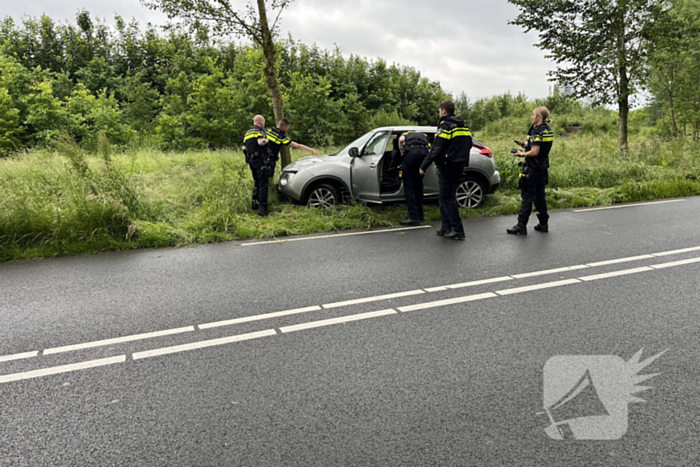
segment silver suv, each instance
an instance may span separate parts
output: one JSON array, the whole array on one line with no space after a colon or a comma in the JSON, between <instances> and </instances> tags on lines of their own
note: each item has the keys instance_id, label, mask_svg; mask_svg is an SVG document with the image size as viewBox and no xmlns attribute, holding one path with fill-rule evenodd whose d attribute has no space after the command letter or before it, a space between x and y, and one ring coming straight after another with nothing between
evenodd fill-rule
<instances>
[{"instance_id":1,"label":"silver suv","mask_svg":"<svg viewBox=\"0 0 700 467\"><path fill-rule=\"evenodd\" d=\"M293 202L324 209L351 199L369 203L380 204L404 201L403 184L399 175L400 159L395 151L400 135L408 131L424 132L432 143L437 127L402 126L378 128L364 135L336 154L305 157L285 167L277 184L278 192ZM461 183L455 192L460 208L477 208L484 203L487 193L494 193L500 185L500 173L496 170L492 152L477 140L473 139L469 166L465 168ZM434 163L426 173L424 180L425 199L438 198L438 179Z\"/></svg>"}]
</instances>

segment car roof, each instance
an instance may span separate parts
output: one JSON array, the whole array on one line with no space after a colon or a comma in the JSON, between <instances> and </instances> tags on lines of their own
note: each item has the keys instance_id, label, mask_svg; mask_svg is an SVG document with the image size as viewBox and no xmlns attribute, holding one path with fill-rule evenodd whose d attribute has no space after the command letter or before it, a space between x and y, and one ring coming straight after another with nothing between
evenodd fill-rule
<instances>
[{"instance_id":1,"label":"car roof","mask_svg":"<svg viewBox=\"0 0 700 467\"><path fill-rule=\"evenodd\" d=\"M416 131L426 133L432 133L436 132L437 128L436 126L391 126L378 128L372 131Z\"/></svg>"}]
</instances>

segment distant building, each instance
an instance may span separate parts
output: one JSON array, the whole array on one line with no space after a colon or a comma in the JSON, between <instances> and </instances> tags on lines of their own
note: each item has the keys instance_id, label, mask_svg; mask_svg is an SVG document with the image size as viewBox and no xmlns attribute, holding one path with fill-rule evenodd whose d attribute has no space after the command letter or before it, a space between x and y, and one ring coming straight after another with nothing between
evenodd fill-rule
<instances>
[{"instance_id":1,"label":"distant building","mask_svg":"<svg viewBox=\"0 0 700 467\"><path fill-rule=\"evenodd\" d=\"M552 87L554 88L550 87L550 96L559 93L563 94L567 96L574 96L576 92L575 87L571 85L567 84L561 85L563 84L556 84Z\"/></svg>"}]
</instances>

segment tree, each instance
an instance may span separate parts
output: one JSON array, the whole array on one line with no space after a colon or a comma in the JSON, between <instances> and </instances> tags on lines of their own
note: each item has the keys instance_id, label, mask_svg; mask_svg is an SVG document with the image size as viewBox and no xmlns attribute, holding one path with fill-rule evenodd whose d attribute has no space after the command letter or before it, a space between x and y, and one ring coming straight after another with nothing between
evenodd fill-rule
<instances>
[{"instance_id":1,"label":"tree","mask_svg":"<svg viewBox=\"0 0 700 467\"><path fill-rule=\"evenodd\" d=\"M272 101L274 115L276 122L284 118L284 111L282 95L279 86L277 63L277 55L274 42L277 23L283 10L294 0L250 0L244 13L235 9L233 0L141 0L142 4L152 9L162 10L171 19L180 19L185 26L193 26L198 29L207 27L216 35L228 35L232 34L241 37L246 37L262 48L265 59L264 73ZM291 157L287 148L283 146L282 155L282 168L291 163ZM267 13L268 7L267 2L271 11L277 11L277 16L272 26L269 25Z\"/></svg>"},{"instance_id":2,"label":"tree","mask_svg":"<svg viewBox=\"0 0 700 467\"><path fill-rule=\"evenodd\" d=\"M575 86L577 97L589 97L599 104L617 103L619 112L619 146L621 153L626 153L628 145L628 119L631 96L643 86L649 52L655 40L669 30L670 25L667 2L660 0L562 0L543 2L539 0L507 0L521 9L520 15L510 23L521 26L527 31L536 30L540 32L539 48L549 52L548 58L553 58L558 68L550 73L558 82Z\"/></svg>"}]
</instances>

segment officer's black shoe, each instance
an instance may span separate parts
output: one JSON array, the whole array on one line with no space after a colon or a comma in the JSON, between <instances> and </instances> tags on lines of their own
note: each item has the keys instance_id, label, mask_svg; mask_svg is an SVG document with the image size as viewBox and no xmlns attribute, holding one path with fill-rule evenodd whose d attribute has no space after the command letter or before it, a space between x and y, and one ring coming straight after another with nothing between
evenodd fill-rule
<instances>
[{"instance_id":1,"label":"officer's black shoe","mask_svg":"<svg viewBox=\"0 0 700 467\"><path fill-rule=\"evenodd\" d=\"M510 229L506 229L508 234L517 235L527 235L527 228L521 224L517 224L517 225Z\"/></svg>"},{"instance_id":2,"label":"officer's black shoe","mask_svg":"<svg viewBox=\"0 0 700 467\"><path fill-rule=\"evenodd\" d=\"M258 215L261 217L267 217L269 216L269 212L267 208L268 207L265 207L261 206L258 211Z\"/></svg>"},{"instance_id":3,"label":"officer's black shoe","mask_svg":"<svg viewBox=\"0 0 700 467\"><path fill-rule=\"evenodd\" d=\"M444 237L447 239L456 240L465 240L465 234L462 230L462 232L451 231L448 233L446 233Z\"/></svg>"},{"instance_id":4,"label":"officer's black shoe","mask_svg":"<svg viewBox=\"0 0 700 467\"><path fill-rule=\"evenodd\" d=\"M400 225L405 226L418 226L420 225L420 221L419 220L415 220L410 218L406 218L406 219L400 221Z\"/></svg>"},{"instance_id":5,"label":"officer's black shoe","mask_svg":"<svg viewBox=\"0 0 700 467\"><path fill-rule=\"evenodd\" d=\"M545 233L549 232L548 231L548 224L542 224L541 221L536 227L535 225L534 230Z\"/></svg>"},{"instance_id":6,"label":"officer's black shoe","mask_svg":"<svg viewBox=\"0 0 700 467\"><path fill-rule=\"evenodd\" d=\"M258 201L253 200L251 203L251 209L254 210L254 211L259 209L259 205Z\"/></svg>"},{"instance_id":7,"label":"officer's black shoe","mask_svg":"<svg viewBox=\"0 0 700 467\"><path fill-rule=\"evenodd\" d=\"M447 236L445 235L451 232L451 230L449 229L440 229L436 231L437 236L443 237Z\"/></svg>"}]
</instances>

